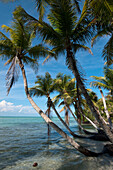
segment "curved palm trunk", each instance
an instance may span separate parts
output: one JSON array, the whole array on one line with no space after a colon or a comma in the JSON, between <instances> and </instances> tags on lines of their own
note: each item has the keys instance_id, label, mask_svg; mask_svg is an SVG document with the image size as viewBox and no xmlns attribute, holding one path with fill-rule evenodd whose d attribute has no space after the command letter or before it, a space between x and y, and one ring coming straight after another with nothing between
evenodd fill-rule
<instances>
[{"instance_id":1,"label":"curved palm trunk","mask_svg":"<svg viewBox=\"0 0 113 170\"><path fill-rule=\"evenodd\" d=\"M100 92L102 97L104 108L108 121L111 128L112 128L112 123L109 112L108 111L105 99L103 92L100 86L99 88Z\"/></svg>"},{"instance_id":2,"label":"curved palm trunk","mask_svg":"<svg viewBox=\"0 0 113 170\"><path fill-rule=\"evenodd\" d=\"M102 153L96 153L89 150L81 146L77 143L63 131L53 122L51 121L53 120L49 120L51 119L47 117L45 113L44 115L44 113L36 104L31 97L28 90L27 80L24 68L24 65L22 63L20 58L18 56L19 61L19 65L21 69L24 82L24 86L26 95L29 101L33 107L40 115L45 121L47 124L48 124L55 130L64 138L76 149L83 154L87 156L97 156L101 154Z\"/></svg>"},{"instance_id":3,"label":"curved palm trunk","mask_svg":"<svg viewBox=\"0 0 113 170\"><path fill-rule=\"evenodd\" d=\"M97 128L95 129L99 131L101 129L97 127L96 124L93 123L88 117L84 115L82 109L80 107L79 110L80 111L82 116L88 120L92 125L94 128ZM71 110L72 109L69 109L72 114L74 118L77 122L79 126L79 128L80 128L87 134L94 134L96 133L90 132L88 131L83 128L79 123L75 116ZM75 107L75 106L74 105L74 107Z\"/></svg>"},{"instance_id":4,"label":"curved palm trunk","mask_svg":"<svg viewBox=\"0 0 113 170\"><path fill-rule=\"evenodd\" d=\"M96 133L90 132L85 129L80 125L82 124L79 124L79 122L77 120L70 107L68 105L68 108L74 118L78 124L79 128L81 128L81 130L82 130L87 134L93 135L98 133ZM97 130L98 127L91 121L94 125L94 126ZM91 120L89 119L88 117L89 121Z\"/></svg>"},{"instance_id":5,"label":"curved palm trunk","mask_svg":"<svg viewBox=\"0 0 113 170\"><path fill-rule=\"evenodd\" d=\"M77 122L80 129L84 130L84 129L78 121L74 114L73 113L70 107L68 106L67 106L69 110L76 122Z\"/></svg>"},{"instance_id":6,"label":"curved palm trunk","mask_svg":"<svg viewBox=\"0 0 113 170\"><path fill-rule=\"evenodd\" d=\"M84 117L87 119L96 130L100 130L94 122L82 113L81 113L83 116Z\"/></svg>"},{"instance_id":7,"label":"curved palm trunk","mask_svg":"<svg viewBox=\"0 0 113 170\"><path fill-rule=\"evenodd\" d=\"M81 104L80 100L81 102L80 92L79 94L78 82L77 84L77 89L78 101L77 110L79 110L80 114L84 117L82 118L86 118L95 129L99 131L101 129L99 128L98 128L96 124L90 119L85 115L84 114L83 110L82 109ZM83 130L86 134L91 133L89 132L84 129L85 130Z\"/></svg>"},{"instance_id":8,"label":"curved palm trunk","mask_svg":"<svg viewBox=\"0 0 113 170\"><path fill-rule=\"evenodd\" d=\"M77 88L77 99L78 97L77 106L78 110L77 117L79 124L81 124L81 112L79 111L81 106L81 101L80 103L81 99L80 101L80 96L78 84L78 80L76 84Z\"/></svg>"},{"instance_id":9,"label":"curved palm trunk","mask_svg":"<svg viewBox=\"0 0 113 170\"><path fill-rule=\"evenodd\" d=\"M74 134L66 123L61 117L57 111L50 97L49 98L49 99L51 103L51 105L54 111L59 119L63 124L69 132L73 137L79 137L79 135Z\"/></svg>"},{"instance_id":10,"label":"curved palm trunk","mask_svg":"<svg viewBox=\"0 0 113 170\"><path fill-rule=\"evenodd\" d=\"M100 125L104 130L106 134L112 143L113 143L113 133L112 133L110 128L106 125L104 120L100 114L99 110L95 107L88 94L86 89L85 88L84 83L83 83L80 75L77 68L77 64L75 58L74 60L73 53L71 47L71 45L69 45L70 46L67 46L66 50L67 52L67 56L69 68L71 68L72 71L79 85L79 87L81 90L84 96L89 107L96 119L99 123ZM70 43L71 42L67 43L70 44Z\"/></svg>"}]
</instances>

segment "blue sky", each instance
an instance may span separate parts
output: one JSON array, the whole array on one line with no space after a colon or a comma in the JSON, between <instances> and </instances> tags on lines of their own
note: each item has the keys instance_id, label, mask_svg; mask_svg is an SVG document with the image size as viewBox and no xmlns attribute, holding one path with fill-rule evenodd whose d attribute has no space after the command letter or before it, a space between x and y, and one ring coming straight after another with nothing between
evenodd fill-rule
<instances>
[{"instance_id":1,"label":"blue sky","mask_svg":"<svg viewBox=\"0 0 113 170\"><path fill-rule=\"evenodd\" d=\"M20 77L18 81L13 87L10 92L8 96L6 95L5 76L9 66L4 66L5 61L0 60L0 116L37 116L37 114L31 106L29 102L26 97L24 90L23 81L21 73L20 72ZM88 52L79 51L76 55L79 62L81 64L83 73L86 75L87 82L86 84L87 88L91 88L89 87L89 83L92 79L89 77L93 75L99 76L103 76L103 70L104 62L101 56L102 50L104 46L108 39L108 37L105 37L100 40L97 43L92 49L93 55L89 54L88 53ZM44 59L42 57L39 61L39 65L40 63L39 70L35 76L34 72L28 67L25 67L28 80L29 87L35 86L34 85L36 78L35 78L37 74L38 75L43 75L48 71L52 76L54 79L58 72L63 72L61 73L72 75L71 71L68 70L67 66L65 66L65 59L62 55L57 62L53 59L52 59L44 65L42 65L42 63ZM31 0L24 1L22 0L18 0L17 2L11 3L2 3L0 0L0 27L4 24L8 26L10 25L12 17L12 13L16 6L20 5L30 14L36 17L37 17L37 13L35 7L35 3ZM43 97L39 98L34 98L35 101L41 109L45 111L46 109L46 99ZM98 95L100 97L99 91L95 89L93 89ZM51 97L55 96L53 94ZM90 44L87 45L90 47ZM38 39L37 37L37 41L38 43Z\"/></svg>"}]
</instances>

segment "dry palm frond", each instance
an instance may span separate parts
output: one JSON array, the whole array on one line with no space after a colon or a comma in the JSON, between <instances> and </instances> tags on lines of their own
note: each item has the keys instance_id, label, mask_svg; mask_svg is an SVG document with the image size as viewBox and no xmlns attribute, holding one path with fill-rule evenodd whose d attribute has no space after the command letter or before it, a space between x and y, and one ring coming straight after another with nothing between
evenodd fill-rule
<instances>
[{"instance_id":1,"label":"dry palm frond","mask_svg":"<svg viewBox=\"0 0 113 170\"><path fill-rule=\"evenodd\" d=\"M15 57L12 61L11 65L6 75L6 82L7 92L7 96L9 94L10 90L15 82L18 80L19 76L19 70L18 59L16 55Z\"/></svg>"}]
</instances>

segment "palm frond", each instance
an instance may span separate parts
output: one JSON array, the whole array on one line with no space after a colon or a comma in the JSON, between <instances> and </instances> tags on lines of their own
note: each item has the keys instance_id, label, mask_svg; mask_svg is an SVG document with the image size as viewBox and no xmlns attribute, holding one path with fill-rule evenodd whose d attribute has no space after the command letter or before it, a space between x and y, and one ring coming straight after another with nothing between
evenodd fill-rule
<instances>
[{"instance_id":1,"label":"palm frond","mask_svg":"<svg viewBox=\"0 0 113 170\"><path fill-rule=\"evenodd\" d=\"M6 59L10 56L14 55L15 57L15 50L14 52L15 47L12 42L6 35L1 32L0 33L0 54L3 58L3 59L7 58ZM5 58L4 56L5 54Z\"/></svg>"},{"instance_id":2,"label":"palm frond","mask_svg":"<svg viewBox=\"0 0 113 170\"><path fill-rule=\"evenodd\" d=\"M15 82L18 81L19 75L19 71L18 58L16 57L14 58L13 59L11 65L6 75L6 82L7 92L7 96L9 94L10 90Z\"/></svg>"},{"instance_id":3,"label":"palm frond","mask_svg":"<svg viewBox=\"0 0 113 170\"><path fill-rule=\"evenodd\" d=\"M73 0L78 12L80 13L81 12L79 4L80 0Z\"/></svg>"},{"instance_id":4,"label":"palm frond","mask_svg":"<svg viewBox=\"0 0 113 170\"><path fill-rule=\"evenodd\" d=\"M37 23L39 21L37 19L27 13L24 9L25 8L20 7L22 6L17 6L19 7L16 7L13 13L14 19L18 19L23 21L27 23L32 23L33 21Z\"/></svg>"},{"instance_id":5,"label":"palm frond","mask_svg":"<svg viewBox=\"0 0 113 170\"><path fill-rule=\"evenodd\" d=\"M60 106L65 104L64 101L61 101L59 105L58 106L59 108Z\"/></svg>"},{"instance_id":6,"label":"palm frond","mask_svg":"<svg viewBox=\"0 0 113 170\"><path fill-rule=\"evenodd\" d=\"M40 26L39 24L35 24L35 28L38 32L38 34L39 32L42 37L44 41L45 39L45 42L51 45L55 45L56 43L55 44L56 40L59 44L60 42L61 35L57 32L56 32L52 26L47 23L43 22L45 21L40 21Z\"/></svg>"},{"instance_id":7,"label":"palm frond","mask_svg":"<svg viewBox=\"0 0 113 170\"><path fill-rule=\"evenodd\" d=\"M108 89L109 91L109 87L106 85L100 82L93 81L89 84L93 87L99 87L97 88L101 87L105 89Z\"/></svg>"},{"instance_id":8,"label":"palm frond","mask_svg":"<svg viewBox=\"0 0 113 170\"><path fill-rule=\"evenodd\" d=\"M45 9L47 6L48 4L49 6L50 0L36 0L36 6L37 10L39 13L39 20L42 20L44 16L45 12L46 9Z\"/></svg>"},{"instance_id":9,"label":"palm frond","mask_svg":"<svg viewBox=\"0 0 113 170\"><path fill-rule=\"evenodd\" d=\"M65 105L60 111L60 113L65 110Z\"/></svg>"},{"instance_id":10,"label":"palm frond","mask_svg":"<svg viewBox=\"0 0 113 170\"><path fill-rule=\"evenodd\" d=\"M71 2L70 0L65 0L67 1L61 0L63 1L58 0L51 2L51 11L49 15L48 16L49 20L52 25L52 26L55 30L57 32L61 35L65 37L68 35L70 36L75 25L75 21L77 20L76 13L74 6Z\"/></svg>"},{"instance_id":11,"label":"palm frond","mask_svg":"<svg viewBox=\"0 0 113 170\"><path fill-rule=\"evenodd\" d=\"M13 59L13 57L11 58L4 64L5 66L11 63Z\"/></svg>"},{"instance_id":12,"label":"palm frond","mask_svg":"<svg viewBox=\"0 0 113 170\"><path fill-rule=\"evenodd\" d=\"M92 38L91 43L92 48L93 46L99 39L105 35L110 35L111 29L109 26L108 28L104 28L106 29L100 31Z\"/></svg>"},{"instance_id":13,"label":"palm frond","mask_svg":"<svg viewBox=\"0 0 113 170\"><path fill-rule=\"evenodd\" d=\"M37 59L33 59L25 55L22 57L22 60L25 64L30 66L35 72L36 73L37 73L39 66L38 61L37 63Z\"/></svg>"},{"instance_id":14,"label":"palm frond","mask_svg":"<svg viewBox=\"0 0 113 170\"><path fill-rule=\"evenodd\" d=\"M113 4L112 0L105 0L105 4L108 9L109 9L112 14L113 11Z\"/></svg>"},{"instance_id":15,"label":"palm frond","mask_svg":"<svg viewBox=\"0 0 113 170\"><path fill-rule=\"evenodd\" d=\"M81 49L82 50L87 51L91 54L93 55L93 54L90 48L84 45L78 44L74 44L73 42L73 45L72 45L75 52L76 52Z\"/></svg>"},{"instance_id":16,"label":"palm frond","mask_svg":"<svg viewBox=\"0 0 113 170\"><path fill-rule=\"evenodd\" d=\"M13 33L13 29L5 25L2 25L1 28L6 31L6 34L8 32Z\"/></svg>"},{"instance_id":17,"label":"palm frond","mask_svg":"<svg viewBox=\"0 0 113 170\"><path fill-rule=\"evenodd\" d=\"M111 62L113 59L113 32L109 40L106 45L105 44L102 54L103 59L104 57L104 60L106 60L108 65L112 63Z\"/></svg>"},{"instance_id":18,"label":"palm frond","mask_svg":"<svg viewBox=\"0 0 113 170\"><path fill-rule=\"evenodd\" d=\"M44 64L49 60L54 57L57 61L56 54L55 56L52 52L52 55L48 55L43 62L42 65Z\"/></svg>"},{"instance_id":19,"label":"palm frond","mask_svg":"<svg viewBox=\"0 0 113 170\"><path fill-rule=\"evenodd\" d=\"M59 93L58 95L52 98L52 100L55 106L56 105L59 103L61 96Z\"/></svg>"},{"instance_id":20,"label":"palm frond","mask_svg":"<svg viewBox=\"0 0 113 170\"><path fill-rule=\"evenodd\" d=\"M46 95L44 91L43 92L43 88L42 90L39 86L33 86L35 87L29 88L29 92L31 96L37 96L37 97Z\"/></svg>"},{"instance_id":21,"label":"palm frond","mask_svg":"<svg viewBox=\"0 0 113 170\"><path fill-rule=\"evenodd\" d=\"M38 44L40 45L37 45L33 47L31 47L28 51L29 55L33 58L39 58L39 56L43 56L44 57L48 55L49 53L48 48L44 47L42 44Z\"/></svg>"}]
</instances>

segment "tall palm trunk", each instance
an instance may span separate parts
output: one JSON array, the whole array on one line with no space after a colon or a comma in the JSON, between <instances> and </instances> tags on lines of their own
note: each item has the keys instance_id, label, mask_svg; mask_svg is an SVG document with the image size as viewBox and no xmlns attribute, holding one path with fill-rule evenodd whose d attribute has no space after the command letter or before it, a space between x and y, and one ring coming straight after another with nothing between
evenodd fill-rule
<instances>
[{"instance_id":1,"label":"tall palm trunk","mask_svg":"<svg viewBox=\"0 0 113 170\"><path fill-rule=\"evenodd\" d=\"M29 101L33 107L40 115L45 121L47 124L48 124L55 130L64 138L76 149L83 154L87 156L98 156L100 154L102 153L96 153L89 150L81 146L77 143L63 131L53 122L52 121L51 119L46 116L46 114L44 114L44 113L36 104L31 97L28 90L27 78L26 77L24 66L21 61L20 57L18 57L19 61L19 65L21 69L24 82L24 86L26 95Z\"/></svg>"},{"instance_id":2,"label":"tall palm trunk","mask_svg":"<svg viewBox=\"0 0 113 170\"><path fill-rule=\"evenodd\" d=\"M49 100L49 95L47 95L48 101L47 105L48 107L48 118L50 118L50 114L51 104ZM50 125L48 123L48 137L50 134Z\"/></svg>"},{"instance_id":3,"label":"tall palm trunk","mask_svg":"<svg viewBox=\"0 0 113 170\"><path fill-rule=\"evenodd\" d=\"M90 132L88 131L81 126L81 124L79 124L78 120L77 122L77 119L73 113L70 107L68 105L68 108L70 112L78 124L79 128L85 132L87 134L96 134L92 132ZM97 130L101 130L88 118L90 123L96 128L96 130L99 129ZM86 118L87 118L87 117L86 116ZM90 121L91 121L92 122L90 122Z\"/></svg>"},{"instance_id":4,"label":"tall palm trunk","mask_svg":"<svg viewBox=\"0 0 113 170\"><path fill-rule=\"evenodd\" d=\"M68 109L66 103L67 103L65 99L64 98L65 110L65 121L68 126L69 126L69 116Z\"/></svg>"},{"instance_id":5,"label":"tall palm trunk","mask_svg":"<svg viewBox=\"0 0 113 170\"><path fill-rule=\"evenodd\" d=\"M109 112L108 111L105 99L103 92L100 86L99 89L101 94L104 107L105 112L110 126L112 129L112 123Z\"/></svg>"},{"instance_id":6,"label":"tall palm trunk","mask_svg":"<svg viewBox=\"0 0 113 170\"><path fill-rule=\"evenodd\" d=\"M83 128L79 122L78 121L78 120L73 113L70 107L68 106L67 106L70 112L75 120L78 124L79 128L83 130Z\"/></svg>"},{"instance_id":7,"label":"tall palm trunk","mask_svg":"<svg viewBox=\"0 0 113 170\"><path fill-rule=\"evenodd\" d=\"M51 105L54 111L59 119L69 132L73 137L79 137L79 136L73 133L67 124L61 117L57 111L50 97L49 98L49 99L51 103Z\"/></svg>"},{"instance_id":8,"label":"tall palm trunk","mask_svg":"<svg viewBox=\"0 0 113 170\"><path fill-rule=\"evenodd\" d=\"M69 126L69 115L67 107L64 109L66 109L65 112L65 121L68 126Z\"/></svg>"},{"instance_id":9,"label":"tall palm trunk","mask_svg":"<svg viewBox=\"0 0 113 170\"><path fill-rule=\"evenodd\" d=\"M48 118L50 118L50 109L51 107L48 99L48 103L47 106L48 104L48 109L47 114L48 112ZM47 124L48 128L48 136L50 136L50 128L49 124Z\"/></svg>"},{"instance_id":10,"label":"tall palm trunk","mask_svg":"<svg viewBox=\"0 0 113 170\"><path fill-rule=\"evenodd\" d=\"M77 90L77 99L78 97L77 105L78 109L77 118L79 123L81 124L81 114L79 110L80 110L81 106L80 94L79 91L78 82L76 82Z\"/></svg>"},{"instance_id":11,"label":"tall palm trunk","mask_svg":"<svg viewBox=\"0 0 113 170\"><path fill-rule=\"evenodd\" d=\"M97 130L100 130L100 128L98 128L96 124L90 119L85 115L84 114L83 110L80 104L78 105L77 106L77 111L78 109L80 113L83 117L84 118L88 119L86 120L89 121L92 126ZM80 98L78 101L79 104L80 100Z\"/></svg>"},{"instance_id":12,"label":"tall palm trunk","mask_svg":"<svg viewBox=\"0 0 113 170\"><path fill-rule=\"evenodd\" d=\"M85 88L84 84L79 73L78 68L77 70L77 65L76 61L73 56L73 54L70 43L69 41L69 47L68 45L66 49L67 53L67 59L69 67L69 69L70 67L78 83L79 87L81 90L84 96L89 107L96 119L99 123L100 125L104 130L106 134L112 143L113 143L113 133L112 133L110 128L106 125L104 120L100 114L99 110L95 107L88 94L86 89Z\"/></svg>"}]
</instances>

